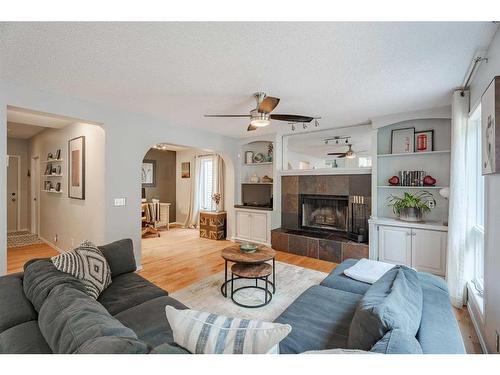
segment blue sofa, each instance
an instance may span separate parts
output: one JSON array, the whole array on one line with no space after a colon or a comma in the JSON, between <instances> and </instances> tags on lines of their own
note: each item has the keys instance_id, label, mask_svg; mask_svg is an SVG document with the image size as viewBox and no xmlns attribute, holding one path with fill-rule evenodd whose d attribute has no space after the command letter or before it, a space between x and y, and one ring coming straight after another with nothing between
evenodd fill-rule
<instances>
[{"instance_id":1,"label":"blue sofa","mask_svg":"<svg viewBox=\"0 0 500 375\"><path fill-rule=\"evenodd\" d=\"M280 344L280 353L300 353L308 351L341 348L369 350L380 353L395 354L421 353L426 354L464 354L465 350L460 331L452 309L446 284L441 278L427 273L417 272L405 267L397 266L372 285L354 280L344 275L342 271L358 262L353 259L348 259L335 268L319 285L312 286L300 296L277 318L276 322L290 324L293 330Z\"/></svg>"}]
</instances>

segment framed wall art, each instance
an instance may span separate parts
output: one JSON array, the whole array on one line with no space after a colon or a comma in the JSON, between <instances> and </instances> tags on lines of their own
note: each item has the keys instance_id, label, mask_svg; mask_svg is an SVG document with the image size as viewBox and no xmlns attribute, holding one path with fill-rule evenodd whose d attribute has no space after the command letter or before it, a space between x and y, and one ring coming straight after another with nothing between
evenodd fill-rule
<instances>
[{"instance_id":1,"label":"framed wall art","mask_svg":"<svg viewBox=\"0 0 500 375\"><path fill-rule=\"evenodd\" d=\"M413 128L397 129L392 130L391 135L391 154L409 153L413 153L415 148L415 128L411 127Z\"/></svg>"},{"instance_id":2,"label":"framed wall art","mask_svg":"<svg viewBox=\"0 0 500 375\"><path fill-rule=\"evenodd\" d=\"M434 150L434 130L427 130L425 131L415 131L414 151L417 152L429 152Z\"/></svg>"},{"instance_id":3,"label":"framed wall art","mask_svg":"<svg viewBox=\"0 0 500 375\"><path fill-rule=\"evenodd\" d=\"M156 160L148 160L144 159L142 164L141 171L141 177L142 187L155 187L156 185Z\"/></svg>"},{"instance_id":4,"label":"framed wall art","mask_svg":"<svg viewBox=\"0 0 500 375\"><path fill-rule=\"evenodd\" d=\"M79 136L81 137L74 138L68 141L68 194L69 198L85 200L85 136Z\"/></svg>"},{"instance_id":5,"label":"framed wall art","mask_svg":"<svg viewBox=\"0 0 500 375\"><path fill-rule=\"evenodd\" d=\"M482 158L481 162L483 175L500 173L500 116L500 89L500 77L495 77L481 97L481 130Z\"/></svg>"},{"instance_id":6,"label":"framed wall art","mask_svg":"<svg viewBox=\"0 0 500 375\"><path fill-rule=\"evenodd\" d=\"M182 162L181 165L181 178L190 178L190 162Z\"/></svg>"}]
</instances>

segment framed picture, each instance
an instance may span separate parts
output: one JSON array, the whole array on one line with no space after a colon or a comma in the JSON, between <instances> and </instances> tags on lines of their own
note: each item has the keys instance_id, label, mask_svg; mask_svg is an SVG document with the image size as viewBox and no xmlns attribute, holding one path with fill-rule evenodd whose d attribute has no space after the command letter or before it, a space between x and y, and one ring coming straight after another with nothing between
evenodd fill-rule
<instances>
[{"instance_id":1,"label":"framed picture","mask_svg":"<svg viewBox=\"0 0 500 375\"><path fill-rule=\"evenodd\" d=\"M50 175L52 172L52 164L48 163L50 164L47 164L44 174L46 175Z\"/></svg>"},{"instance_id":2,"label":"framed picture","mask_svg":"<svg viewBox=\"0 0 500 375\"><path fill-rule=\"evenodd\" d=\"M68 141L68 194L69 198L85 200L85 139L84 135Z\"/></svg>"},{"instance_id":3,"label":"framed picture","mask_svg":"<svg viewBox=\"0 0 500 375\"><path fill-rule=\"evenodd\" d=\"M61 151L59 148L56 152L55 158L56 160L60 160L61 158Z\"/></svg>"},{"instance_id":4,"label":"framed picture","mask_svg":"<svg viewBox=\"0 0 500 375\"><path fill-rule=\"evenodd\" d=\"M500 173L500 121L496 121L497 117L500 116L500 77L495 77L481 97L481 130L482 158L481 162L483 175Z\"/></svg>"},{"instance_id":5,"label":"framed picture","mask_svg":"<svg viewBox=\"0 0 500 375\"><path fill-rule=\"evenodd\" d=\"M409 153L413 153L415 148L414 146L415 142L415 128L407 128L403 129L396 129L392 130L391 135L391 154Z\"/></svg>"},{"instance_id":6,"label":"framed picture","mask_svg":"<svg viewBox=\"0 0 500 375\"><path fill-rule=\"evenodd\" d=\"M428 130L426 131L416 131L415 134L415 140L414 142L415 146L414 151L417 152L427 152L434 151L434 130Z\"/></svg>"},{"instance_id":7,"label":"framed picture","mask_svg":"<svg viewBox=\"0 0 500 375\"><path fill-rule=\"evenodd\" d=\"M182 162L181 165L181 178L190 178L190 162Z\"/></svg>"},{"instance_id":8,"label":"framed picture","mask_svg":"<svg viewBox=\"0 0 500 375\"><path fill-rule=\"evenodd\" d=\"M62 191L61 190L61 184L59 181L56 185L55 191L56 190L58 192Z\"/></svg>"},{"instance_id":9,"label":"framed picture","mask_svg":"<svg viewBox=\"0 0 500 375\"><path fill-rule=\"evenodd\" d=\"M62 166L60 165L58 165L56 170L56 174L61 175L62 173Z\"/></svg>"},{"instance_id":10,"label":"framed picture","mask_svg":"<svg viewBox=\"0 0 500 375\"><path fill-rule=\"evenodd\" d=\"M48 191L52 190L52 183L49 181L45 181L44 184L44 190Z\"/></svg>"},{"instance_id":11,"label":"framed picture","mask_svg":"<svg viewBox=\"0 0 500 375\"><path fill-rule=\"evenodd\" d=\"M254 152L252 151L246 151L245 154L245 163L248 164L252 164L253 162L254 156Z\"/></svg>"},{"instance_id":12,"label":"framed picture","mask_svg":"<svg viewBox=\"0 0 500 375\"><path fill-rule=\"evenodd\" d=\"M141 169L141 178L142 186L145 187L155 187L156 185L156 160L143 160L142 166Z\"/></svg>"}]
</instances>

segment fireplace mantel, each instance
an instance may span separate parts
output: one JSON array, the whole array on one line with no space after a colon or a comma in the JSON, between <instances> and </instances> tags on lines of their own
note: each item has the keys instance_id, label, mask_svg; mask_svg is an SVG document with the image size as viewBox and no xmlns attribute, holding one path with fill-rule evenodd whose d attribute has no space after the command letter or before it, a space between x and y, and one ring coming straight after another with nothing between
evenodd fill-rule
<instances>
[{"instance_id":1,"label":"fireplace mantel","mask_svg":"<svg viewBox=\"0 0 500 375\"><path fill-rule=\"evenodd\" d=\"M288 176L311 175L355 175L359 174L364 175L371 175L373 169L369 168L323 168L319 169L315 169L295 170L281 170L280 173L283 176Z\"/></svg>"}]
</instances>

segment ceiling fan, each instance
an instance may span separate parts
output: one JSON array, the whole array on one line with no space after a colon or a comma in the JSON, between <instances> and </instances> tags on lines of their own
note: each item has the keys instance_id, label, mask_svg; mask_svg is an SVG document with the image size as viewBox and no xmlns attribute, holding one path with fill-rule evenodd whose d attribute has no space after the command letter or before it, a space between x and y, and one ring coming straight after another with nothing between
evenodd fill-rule
<instances>
[{"instance_id":1,"label":"ceiling fan","mask_svg":"<svg viewBox=\"0 0 500 375\"><path fill-rule=\"evenodd\" d=\"M354 159L357 155L352 149L352 144L347 144L348 148L349 149L345 152L332 152L327 154L327 155L332 156L337 156L337 158L341 158ZM366 152L364 151L359 151L362 152Z\"/></svg>"},{"instance_id":2,"label":"ceiling fan","mask_svg":"<svg viewBox=\"0 0 500 375\"><path fill-rule=\"evenodd\" d=\"M246 131L253 131L258 128L270 125L271 120L284 121L290 123L309 123L313 120L315 120L315 126L320 126L317 121L321 117L315 117L299 115L281 114L271 114L278 104L280 100L279 98L268 96L263 92L259 92L252 94L256 100L257 104L256 108L251 110L249 114L232 115L230 114L214 114L205 115L205 117L233 118L242 117L246 117L250 118L250 123Z\"/></svg>"}]
</instances>

